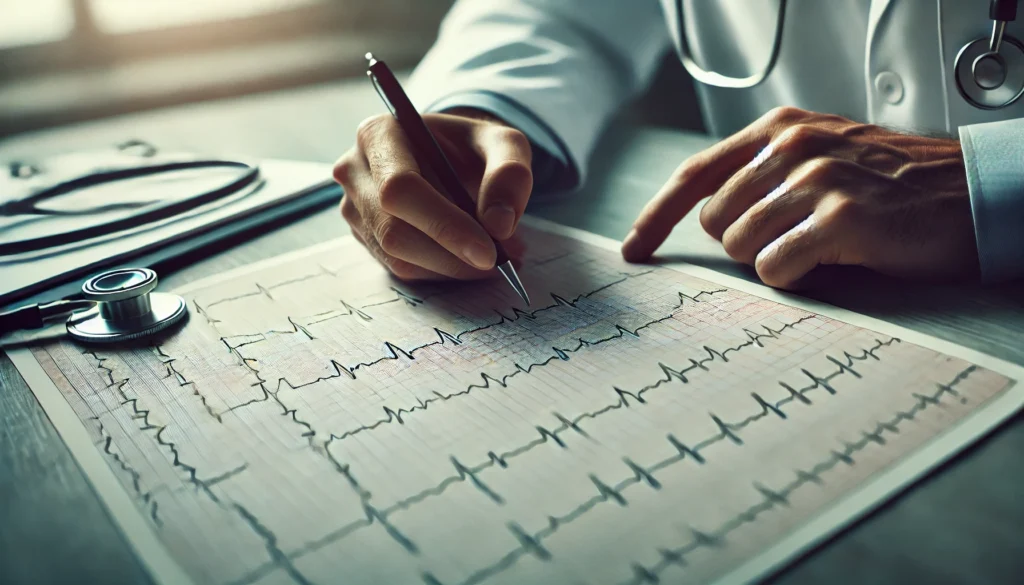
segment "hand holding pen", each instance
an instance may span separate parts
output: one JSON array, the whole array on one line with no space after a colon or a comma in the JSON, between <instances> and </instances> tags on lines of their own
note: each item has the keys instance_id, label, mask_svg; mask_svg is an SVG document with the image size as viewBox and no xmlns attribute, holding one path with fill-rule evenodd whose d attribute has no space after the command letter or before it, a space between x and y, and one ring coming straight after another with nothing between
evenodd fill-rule
<instances>
[{"instance_id":1,"label":"hand holding pen","mask_svg":"<svg viewBox=\"0 0 1024 585\"><path fill-rule=\"evenodd\" d=\"M532 191L531 150L525 135L480 112L465 110L456 115L426 114L421 120L444 155L450 170L470 202L459 204L443 181L444 169L433 168L440 163L416 147L399 120L388 113L364 121L357 134L357 144L336 163L333 175L346 191L340 209L356 237L397 277L407 280L449 278L470 279L490 276L496 264L506 264L498 243L512 236ZM381 61L373 61L371 67L386 71ZM390 108L401 98L387 98Z\"/></svg>"}]
</instances>

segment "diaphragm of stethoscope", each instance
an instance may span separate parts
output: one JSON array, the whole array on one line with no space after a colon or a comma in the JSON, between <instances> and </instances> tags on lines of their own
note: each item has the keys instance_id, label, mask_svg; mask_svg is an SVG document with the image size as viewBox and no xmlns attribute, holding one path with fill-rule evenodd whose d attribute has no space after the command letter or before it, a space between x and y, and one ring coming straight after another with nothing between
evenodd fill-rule
<instances>
[{"instance_id":1,"label":"diaphragm of stethoscope","mask_svg":"<svg viewBox=\"0 0 1024 585\"><path fill-rule=\"evenodd\" d=\"M990 110L1000 109L1013 103L1024 94L1024 45L1014 37L1004 35L1000 44L998 54L989 54L990 46L990 38L980 38L964 46L956 56L954 68L955 83L960 94L968 103L981 109Z\"/></svg>"},{"instance_id":2,"label":"diaphragm of stethoscope","mask_svg":"<svg viewBox=\"0 0 1024 585\"><path fill-rule=\"evenodd\" d=\"M108 271L88 279L82 286L83 297L98 304L86 312L77 313L68 321L67 328L69 336L81 342L106 344L126 342L155 335L183 321L187 316L187 307L183 298L173 294L152 292L158 284L156 272L145 268L128 268Z\"/></svg>"}]
</instances>

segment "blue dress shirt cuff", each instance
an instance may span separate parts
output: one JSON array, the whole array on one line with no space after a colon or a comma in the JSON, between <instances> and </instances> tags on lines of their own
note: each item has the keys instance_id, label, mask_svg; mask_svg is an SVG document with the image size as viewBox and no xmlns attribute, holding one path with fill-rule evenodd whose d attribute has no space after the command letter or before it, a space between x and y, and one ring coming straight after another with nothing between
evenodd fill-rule
<instances>
[{"instance_id":1,"label":"blue dress shirt cuff","mask_svg":"<svg viewBox=\"0 0 1024 585\"><path fill-rule=\"evenodd\" d=\"M959 132L966 168L982 278L986 284L1024 276L1024 152L1024 118L959 127Z\"/></svg>"},{"instance_id":2,"label":"blue dress shirt cuff","mask_svg":"<svg viewBox=\"0 0 1024 585\"><path fill-rule=\"evenodd\" d=\"M554 132L542 121L526 108L501 95L484 91L473 91L450 95L427 107L427 111L440 112L462 107L470 107L487 112L503 120L526 135L532 146L532 169L534 177L534 190L538 192L568 190L577 186L579 175L571 162L564 145Z\"/></svg>"}]
</instances>

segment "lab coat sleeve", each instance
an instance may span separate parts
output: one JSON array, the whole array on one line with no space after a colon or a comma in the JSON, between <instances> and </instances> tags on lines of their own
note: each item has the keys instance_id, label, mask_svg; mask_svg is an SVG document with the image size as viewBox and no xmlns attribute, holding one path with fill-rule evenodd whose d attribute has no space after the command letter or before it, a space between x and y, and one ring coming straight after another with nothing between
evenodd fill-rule
<instances>
[{"instance_id":1,"label":"lab coat sleeve","mask_svg":"<svg viewBox=\"0 0 1024 585\"><path fill-rule=\"evenodd\" d=\"M1024 276L1024 204L1024 118L964 126L959 131L965 161L982 278L983 282L992 283Z\"/></svg>"},{"instance_id":2,"label":"lab coat sleeve","mask_svg":"<svg viewBox=\"0 0 1024 585\"><path fill-rule=\"evenodd\" d=\"M589 0L458 0L443 21L437 41L414 72L409 85L411 98L420 110L435 111L438 103L450 108L459 96L491 94L503 103L494 114L504 118L512 110L532 120L541 131L527 134L537 144L556 143L554 158L562 157L568 164L557 182L562 189L578 186L586 175L586 163L602 128L623 103L647 86L671 42L658 0L596 2Z\"/></svg>"}]
</instances>

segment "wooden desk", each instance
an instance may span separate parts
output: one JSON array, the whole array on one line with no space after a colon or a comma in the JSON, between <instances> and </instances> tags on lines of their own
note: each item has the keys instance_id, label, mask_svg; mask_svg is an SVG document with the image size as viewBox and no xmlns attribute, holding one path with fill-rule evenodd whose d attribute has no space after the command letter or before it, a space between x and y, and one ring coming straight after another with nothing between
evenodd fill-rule
<instances>
[{"instance_id":1,"label":"wooden desk","mask_svg":"<svg viewBox=\"0 0 1024 585\"><path fill-rule=\"evenodd\" d=\"M1020 415L994 435L870 517L775 578L777 583L1016 583L1024 571L1024 428ZM0 583L148 583L149 579L119 534L58 435L5 355L0 359ZM54 130L0 142L0 161L139 137L169 147L260 156L331 161L349 146L358 121L381 108L364 79L304 89L188 106ZM824 272L812 296L1024 364L1024 284L994 288L911 285L852 270ZM534 201L530 213L615 238L624 236L636 214L682 159L708 144L706 138L650 129L614 131L603 139L589 187L573 196ZM170 287L338 236L348 231L333 208L206 258L162 280ZM700 231L695 215L684 221L663 251L663 256L679 258L746 278L753 278L751 271L728 260L718 245Z\"/></svg>"}]
</instances>

